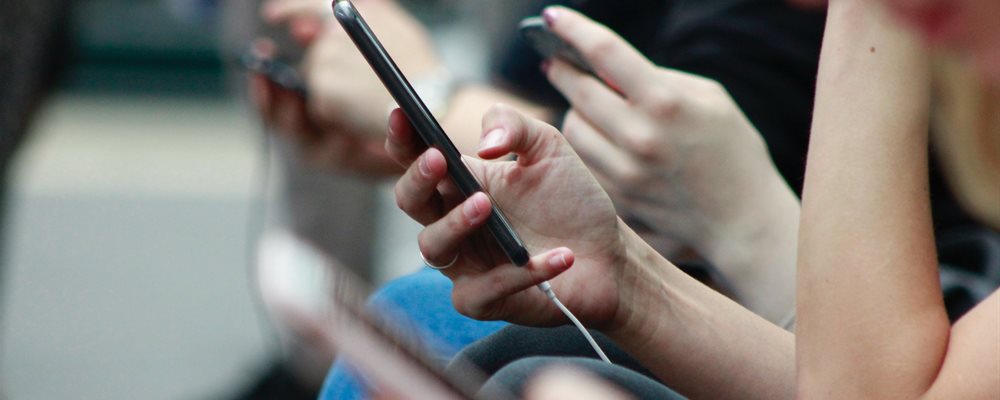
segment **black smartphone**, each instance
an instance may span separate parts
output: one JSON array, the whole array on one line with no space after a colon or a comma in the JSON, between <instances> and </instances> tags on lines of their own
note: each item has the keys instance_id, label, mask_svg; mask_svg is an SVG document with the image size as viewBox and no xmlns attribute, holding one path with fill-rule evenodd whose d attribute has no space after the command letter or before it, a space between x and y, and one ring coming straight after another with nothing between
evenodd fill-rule
<instances>
[{"instance_id":1,"label":"black smartphone","mask_svg":"<svg viewBox=\"0 0 1000 400\"><path fill-rule=\"evenodd\" d=\"M462 160L461 154L397 66L358 11L349 0L335 0L333 4L335 17L360 51L396 102L413 125L419 137L429 146L440 150L446 159L450 177L466 198L484 189ZM530 256L523 242L495 201L491 201L492 211L486 223L487 228L497 241L504 252L514 265L523 266L529 262Z\"/></svg>"},{"instance_id":2,"label":"black smartphone","mask_svg":"<svg viewBox=\"0 0 1000 400\"><path fill-rule=\"evenodd\" d=\"M306 98L308 94L305 83L297 69L280 60L262 57L257 51L250 49L243 54L240 58L240 62L243 67L250 71L264 75L269 80L281 87L294 92Z\"/></svg>"},{"instance_id":3,"label":"black smartphone","mask_svg":"<svg viewBox=\"0 0 1000 400\"><path fill-rule=\"evenodd\" d=\"M524 40L537 52L545 59L558 58L567 62L583 72L595 74L594 70L581 54L577 50L551 31L547 25L541 17L529 17L521 21L519 25L519 31Z\"/></svg>"}]
</instances>

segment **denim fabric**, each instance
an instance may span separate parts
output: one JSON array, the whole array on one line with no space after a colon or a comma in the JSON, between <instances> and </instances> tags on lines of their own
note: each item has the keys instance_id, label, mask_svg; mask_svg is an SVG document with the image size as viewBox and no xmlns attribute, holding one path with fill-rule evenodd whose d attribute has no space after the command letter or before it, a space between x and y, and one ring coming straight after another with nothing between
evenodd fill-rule
<instances>
[{"instance_id":1,"label":"denim fabric","mask_svg":"<svg viewBox=\"0 0 1000 400\"><path fill-rule=\"evenodd\" d=\"M374 294L369 302L369 308L385 315L391 315L390 321L398 322L401 330L417 335L419 342L425 345L430 354L442 367L462 348L499 330L509 324L502 322L484 322L471 319L458 314L451 302L452 282L436 271L424 269L415 273L390 282ZM348 364L338 358L328 374L319 398L323 400L341 400L364 399L368 397L363 382Z\"/></svg>"}]
</instances>

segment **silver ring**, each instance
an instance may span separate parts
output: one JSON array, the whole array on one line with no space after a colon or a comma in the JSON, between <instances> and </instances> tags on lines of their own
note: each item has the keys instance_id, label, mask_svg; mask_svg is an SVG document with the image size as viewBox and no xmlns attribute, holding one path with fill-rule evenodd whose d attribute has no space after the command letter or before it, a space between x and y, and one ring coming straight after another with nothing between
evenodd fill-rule
<instances>
[{"instance_id":1,"label":"silver ring","mask_svg":"<svg viewBox=\"0 0 1000 400\"><path fill-rule=\"evenodd\" d=\"M427 266L432 269L437 270L443 270L448 268L454 265L457 261L460 255L458 252L453 259L447 264L442 266L438 266L430 263L422 253L418 251L423 262Z\"/></svg>"}]
</instances>

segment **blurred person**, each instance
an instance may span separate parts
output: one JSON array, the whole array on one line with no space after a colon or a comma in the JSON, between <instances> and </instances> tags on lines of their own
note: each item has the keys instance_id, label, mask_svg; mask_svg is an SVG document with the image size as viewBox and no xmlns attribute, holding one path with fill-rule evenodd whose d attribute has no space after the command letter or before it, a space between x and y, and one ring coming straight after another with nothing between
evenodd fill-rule
<instances>
[{"instance_id":1,"label":"blurred person","mask_svg":"<svg viewBox=\"0 0 1000 400\"><path fill-rule=\"evenodd\" d=\"M497 108L484 117L481 158L495 160L515 152L517 161L467 160L487 188L538 251L526 268L518 268L489 255L497 249L470 245L490 242L479 229L488 214L491 199L479 194L464 200L445 182L445 161L438 151L420 146L401 112L392 115L388 152L410 168L397 185L403 210L425 225L421 250L433 262L457 257L457 262L444 273L455 281L455 306L476 318L508 320L530 325L558 324L563 316L530 286L550 279L569 307L649 367L657 377L686 396L722 398L832 397L869 398L996 398L1000 393L1000 292L995 291L951 326L941 295L928 194L927 158L930 65L926 54L908 33L897 28L875 1L845 0L831 2L824 43L800 231L798 245L798 323L795 337L689 279L651 249L616 217L610 199L557 130L507 108ZM962 165L998 159L996 84L964 87L970 110L960 110L953 136L973 137L950 163ZM614 56L596 65L600 75L630 100L647 96L677 79L672 71L654 68L621 41ZM1000 214L998 170L995 163L989 171L956 167L956 176L979 183L967 195L977 214L994 223ZM555 8L548 19L556 32L582 49L607 32L568 10ZM989 55L979 55L980 68L990 75ZM997 36L996 26L971 25ZM983 11L995 18L997 9Z\"/></svg>"},{"instance_id":2,"label":"blurred person","mask_svg":"<svg viewBox=\"0 0 1000 400\"><path fill-rule=\"evenodd\" d=\"M30 129L33 115L44 101L47 94L55 84L65 56L65 26L70 4L52 0L9 0L0 5L0 59L0 237L6 233L6 203L8 192L9 166L17 150ZM0 262L0 345L3 341L3 306L4 266L7 260L3 258ZM0 397L4 396L0 387Z\"/></svg>"}]
</instances>

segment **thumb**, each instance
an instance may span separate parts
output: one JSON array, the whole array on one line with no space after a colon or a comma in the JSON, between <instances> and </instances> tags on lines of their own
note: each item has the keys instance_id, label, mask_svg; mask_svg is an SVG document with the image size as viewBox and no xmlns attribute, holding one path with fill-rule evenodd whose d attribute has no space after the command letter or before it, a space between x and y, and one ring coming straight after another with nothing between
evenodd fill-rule
<instances>
[{"instance_id":1,"label":"thumb","mask_svg":"<svg viewBox=\"0 0 1000 400\"><path fill-rule=\"evenodd\" d=\"M478 154L482 159L496 159L512 153L519 157L518 161L523 165L531 164L543 159L569 150L569 145L557 129L540 121L526 116L508 106L498 104L492 107L483 117L481 142Z\"/></svg>"}]
</instances>

